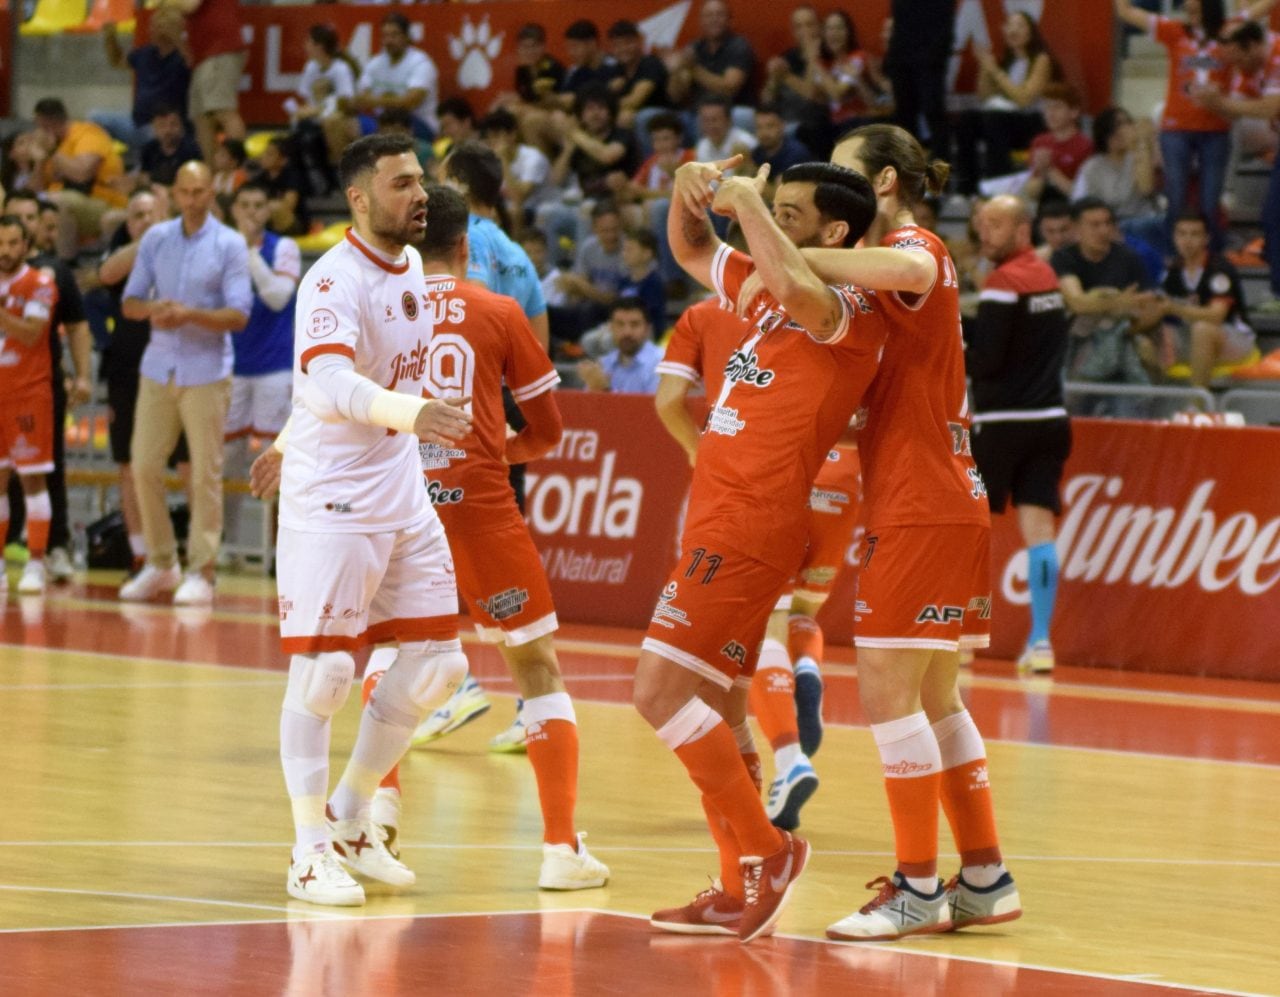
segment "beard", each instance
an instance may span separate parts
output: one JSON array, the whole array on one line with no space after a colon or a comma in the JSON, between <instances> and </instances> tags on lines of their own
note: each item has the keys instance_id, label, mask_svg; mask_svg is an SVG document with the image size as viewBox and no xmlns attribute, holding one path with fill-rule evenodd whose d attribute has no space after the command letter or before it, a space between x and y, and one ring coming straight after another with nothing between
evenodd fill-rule
<instances>
[{"instance_id":1,"label":"beard","mask_svg":"<svg viewBox=\"0 0 1280 997\"><path fill-rule=\"evenodd\" d=\"M383 210L377 202L373 202L371 206L369 222L371 232L378 237L402 245L420 242L425 234L425 204L413 212L409 212L406 216L397 217ZM417 221L413 216L418 211L423 211L423 221Z\"/></svg>"}]
</instances>

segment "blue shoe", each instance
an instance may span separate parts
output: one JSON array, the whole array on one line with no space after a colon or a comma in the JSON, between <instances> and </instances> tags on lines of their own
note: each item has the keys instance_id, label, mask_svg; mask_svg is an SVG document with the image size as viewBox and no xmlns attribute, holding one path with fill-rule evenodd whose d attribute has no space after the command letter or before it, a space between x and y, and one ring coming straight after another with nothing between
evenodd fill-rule
<instances>
[{"instance_id":1,"label":"blue shoe","mask_svg":"<svg viewBox=\"0 0 1280 997\"><path fill-rule=\"evenodd\" d=\"M489 711L490 704L478 682L469 673L467 678L450 699L422 722L414 732L411 743L415 747L429 743L454 731Z\"/></svg>"},{"instance_id":2,"label":"blue shoe","mask_svg":"<svg viewBox=\"0 0 1280 997\"><path fill-rule=\"evenodd\" d=\"M823 684L821 676L816 667L807 664L795 669L795 695L799 741L803 753L809 757L814 756L818 750L822 741L823 729L821 710L823 691Z\"/></svg>"},{"instance_id":3,"label":"blue shoe","mask_svg":"<svg viewBox=\"0 0 1280 997\"><path fill-rule=\"evenodd\" d=\"M802 754L788 770L774 779L770 787L766 810L771 823L782 830L793 831L800 824L799 811L818 788L819 780L807 757Z\"/></svg>"}]
</instances>

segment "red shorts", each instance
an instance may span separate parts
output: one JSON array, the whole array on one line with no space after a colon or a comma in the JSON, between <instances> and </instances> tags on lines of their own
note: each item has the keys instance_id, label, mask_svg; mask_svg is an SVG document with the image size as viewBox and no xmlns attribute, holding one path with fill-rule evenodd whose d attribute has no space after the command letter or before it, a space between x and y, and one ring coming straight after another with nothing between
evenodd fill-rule
<instances>
[{"instance_id":1,"label":"red shorts","mask_svg":"<svg viewBox=\"0 0 1280 997\"><path fill-rule=\"evenodd\" d=\"M504 642L509 646L522 645L555 631L558 625L551 593L542 561L530 535L528 527L513 504L509 515L496 523L487 522L483 533L467 533L446 522L456 572L460 599L475 620L477 631L483 639L493 643Z\"/></svg>"},{"instance_id":2,"label":"red shorts","mask_svg":"<svg viewBox=\"0 0 1280 997\"><path fill-rule=\"evenodd\" d=\"M51 473L54 467L53 446L54 421L52 387L29 389L17 395L0 399L0 467L13 468L19 475Z\"/></svg>"},{"instance_id":3,"label":"red shorts","mask_svg":"<svg viewBox=\"0 0 1280 997\"><path fill-rule=\"evenodd\" d=\"M947 650L987 647L990 639L991 586L989 568L990 528L976 525L939 525L868 529L862 548L856 609L855 646L873 648L915 648Z\"/></svg>"},{"instance_id":4,"label":"red shorts","mask_svg":"<svg viewBox=\"0 0 1280 997\"><path fill-rule=\"evenodd\" d=\"M716 543L705 544L686 540L681 557L662 592L641 647L669 660L728 690L733 684L748 685L756 667L761 642L778 595L791 581L789 574Z\"/></svg>"},{"instance_id":5,"label":"red shorts","mask_svg":"<svg viewBox=\"0 0 1280 997\"><path fill-rule=\"evenodd\" d=\"M857 490L849 491L815 484L810 502L809 523L809 545L795 581L795 589L813 603L823 601L829 594L838 574L851 554L850 548L858 542L860 505Z\"/></svg>"}]
</instances>

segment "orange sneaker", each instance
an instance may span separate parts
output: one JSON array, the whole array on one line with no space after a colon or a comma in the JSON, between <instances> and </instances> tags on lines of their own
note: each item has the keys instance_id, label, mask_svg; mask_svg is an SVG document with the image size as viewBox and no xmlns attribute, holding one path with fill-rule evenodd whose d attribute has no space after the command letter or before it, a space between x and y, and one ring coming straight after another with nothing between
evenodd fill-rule
<instances>
[{"instance_id":1,"label":"orange sneaker","mask_svg":"<svg viewBox=\"0 0 1280 997\"><path fill-rule=\"evenodd\" d=\"M741 861L744 885L745 903L739 926L739 937L745 944L768 932L780 917L789 899L793 888L805 868L809 854L808 842L782 830L783 846L777 852L763 858L744 855Z\"/></svg>"},{"instance_id":2,"label":"orange sneaker","mask_svg":"<svg viewBox=\"0 0 1280 997\"><path fill-rule=\"evenodd\" d=\"M682 907L660 910L652 915L649 922L651 926L671 933L686 934L737 936L744 905L742 901L725 893L718 879L713 881L711 887L699 893L692 902Z\"/></svg>"}]
</instances>

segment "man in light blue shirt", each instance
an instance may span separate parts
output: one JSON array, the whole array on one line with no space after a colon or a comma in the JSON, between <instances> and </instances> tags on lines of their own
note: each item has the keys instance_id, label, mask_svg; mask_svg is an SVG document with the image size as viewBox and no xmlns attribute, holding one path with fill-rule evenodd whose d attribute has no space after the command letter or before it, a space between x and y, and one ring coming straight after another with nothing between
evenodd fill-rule
<instances>
[{"instance_id":1,"label":"man in light blue shirt","mask_svg":"<svg viewBox=\"0 0 1280 997\"><path fill-rule=\"evenodd\" d=\"M214 567L222 530L223 434L230 396L233 349L229 333L245 328L253 300L245 239L213 218L210 209L214 195L211 173L204 164L192 161L179 168L172 194L181 216L153 226L140 241L137 258L123 293L122 312L127 319L151 321L150 340L142 359L132 445L132 470L147 550L147 566L120 588L121 600L144 601L175 589L174 604L206 605L212 602ZM165 491L166 465L179 437L185 431L190 452L190 521L187 576L181 577Z\"/></svg>"},{"instance_id":2,"label":"man in light blue shirt","mask_svg":"<svg viewBox=\"0 0 1280 997\"><path fill-rule=\"evenodd\" d=\"M659 378L656 368L664 353L653 341L652 328L644 303L637 297L627 296L618 299L611 307L609 322L615 348L597 361L585 360L578 364L578 373L589 390L649 394L656 394Z\"/></svg>"}]
</instances>

